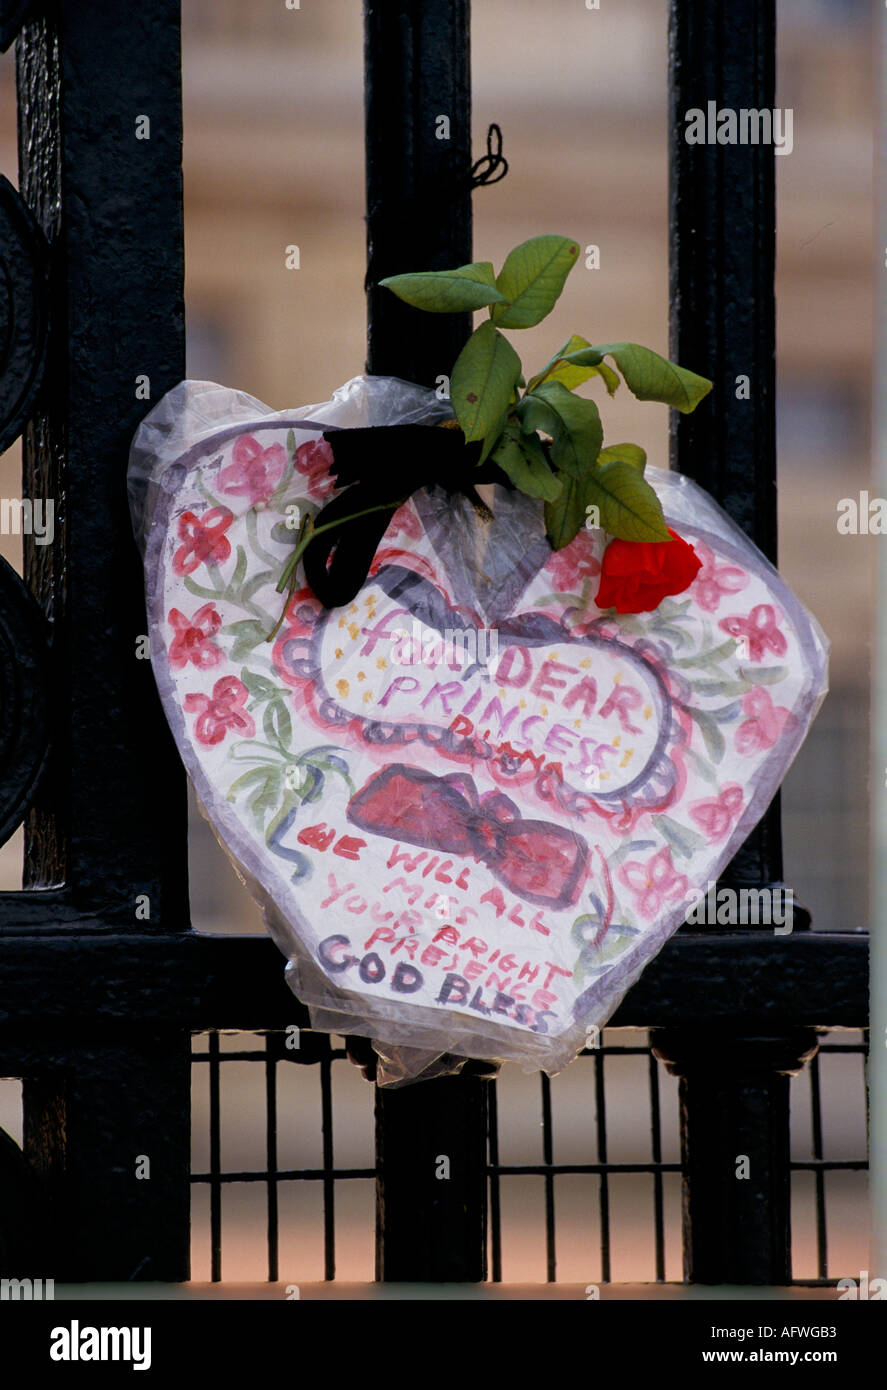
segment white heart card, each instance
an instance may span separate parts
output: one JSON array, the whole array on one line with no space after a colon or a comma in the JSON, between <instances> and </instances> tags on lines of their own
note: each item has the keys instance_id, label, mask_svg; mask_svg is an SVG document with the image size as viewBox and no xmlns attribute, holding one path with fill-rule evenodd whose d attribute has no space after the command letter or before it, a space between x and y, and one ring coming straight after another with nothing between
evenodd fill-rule
<instances>
[{"instance_id":1,"label":"white heart card","mask_svg":"<svg viewBox=\"0 0 887 1390\"><path fill-rule=\"evenodd\" d=\"M388 378L355 378L325 404L278 414L244 394L209 383L184 381L148 415L133 443L130 485L135 530L144 555L152 664L165 711L190 777L216 834L264 911L269 930L289 959L288 980L318 1026L371 1036L403 1077L443 1054L502 1059L554 1073L572 1059L720 873L764 812L796 753L826 691L826 643L819 628L767 561L710 498L684 476L647 469L669 525L692 546L702 565L692 585L649 612L621 614L595 605L607 535L588 529L556 554L545 539L540 502L497 485L490 518L435 485L418 492L392 516L363 587L350 604L329 610L300 582L272 642L283 600L275 588L306 510L314 514L334 489L324 428L437 423L451 413L432 391Z\"/></svg>"}]
</instances>

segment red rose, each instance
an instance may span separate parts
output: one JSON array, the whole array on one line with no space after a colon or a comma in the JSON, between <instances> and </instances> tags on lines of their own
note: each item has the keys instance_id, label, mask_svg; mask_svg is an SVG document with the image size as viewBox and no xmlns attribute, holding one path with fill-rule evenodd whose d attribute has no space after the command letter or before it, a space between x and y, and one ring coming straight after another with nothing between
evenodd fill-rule
<instances>
[{"instance_id":1,"label":"red rose","mask_svg":"<svg viewBox=\"0 0 887 1390\"><path fill-rule=\"evenodd\" d=\"M600 609L615 608L620 614L653 611L665 596L681 593L692 583L701 567L701 562L692 547L668 527L671 541L653 543L631 542L616 538L611 541L604 553L602 563L601 582L594 600Z\"/></svg>"}]
</instances>

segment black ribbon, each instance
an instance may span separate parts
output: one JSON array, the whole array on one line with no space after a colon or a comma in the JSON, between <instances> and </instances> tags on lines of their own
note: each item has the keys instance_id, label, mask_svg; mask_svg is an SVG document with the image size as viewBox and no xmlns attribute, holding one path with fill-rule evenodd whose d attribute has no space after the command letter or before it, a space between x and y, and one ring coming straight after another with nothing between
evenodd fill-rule
<instances>
[{"instance_id":1,"label":"black ribbon","mask_svg":"<svg viewBox=\"0 0 887 1390\"><path fill-rule=\"evenodd\" d=\"M338 522L336 527L315 536L304 551L303 561L306 580L325 608L339 607L352 601L365 583L378 546L396 510L417 490L436 484L451 492L464 492L480 511L485 509L474 485L492 482L507 483L506 475L488 459L478 468L481 443L466 443L461 430L437 426L401 425L329 430L323 436L333 452L334 461L330 471L344 491L324 506L315 519L315 528ZM353 515L375 507L385 508L360 516Z\"/></svg>"}]
</instances>

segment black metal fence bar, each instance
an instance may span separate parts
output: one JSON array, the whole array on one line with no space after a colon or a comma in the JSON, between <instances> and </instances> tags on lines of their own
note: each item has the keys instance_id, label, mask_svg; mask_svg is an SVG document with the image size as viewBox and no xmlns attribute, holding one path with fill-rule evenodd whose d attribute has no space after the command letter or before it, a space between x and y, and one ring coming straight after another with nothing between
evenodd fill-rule
<instances>
[{"instance_id":1,"label":"black metal fence bar","mask_svg":"<svg viewBox=\"0 0 887 1390\"><path fill-rule=\"evenodd\" d=\"M222 1238L221 1215L221 1083L219 1038L217 1033L212 1033L209 1040L210 1093L209 1097L210 1151L210 1171L207 1179L210 1185L211 1279L215 1282L221 1281Z\"/></svg>"},{"instance_id":2,"label":"black metal fence bar","mask_svg":"<svg viewBox=\"0 0 887 1390\"><path fill-rule=\"evenodd\" d=\"M368 370L375 374L390 374L431 386L448 373L470 329L470 315L426 316L374 287L384 275L416 269L448 268L471 260L471 167L469 11L467 0L432 5L419 0L367 0L365 7L368 268ZM377 1273L380 1278L395 1281L437 1280L472 1281L484 1279L486 1263L486 1083L469 1075L424 1082L418 1088L377 1092L377 1147L379 1160ZM438 139L437 117L449 118L449 139ZM443 1159L449 1164L449 1176L441 1177Z\"/></svg>"},{"instance_id":3,"label":"black metal fence bar","mask_svg":"<svg viewBox=\"0 0 887 1390\"><path fill-rule=\"evenodd\" d=\"M594 1052L596 1113L596 1133L597 1155L600 1174L599 1194L600 1216L601 1278L605 1283L611 1280L611 1241L608 1174L606 1109L606 1095L604 1069L605 1051L601 1048Z\"/></svg>"},{"instance_id":4,"label":"black metal fence bar","mask_svg":"<svg viewBox=\"0 0 887 1390\"><path fill-rule=\"evenodd\" d=\"M279 1180L277 1146L277 1061L270 1036L266 1037L265 1044L266 1153L267 1173L268 1280L272 1282L278 1280L279 1262L279 1223L278 1184Z\"/></svg>"},{"instance_id":5,"label":"black metal fence bar","mask_svg":"<svg viewBox=\"0 0 887 1390\"><path fill-rule=\"evenodd\" d=\"M335 1207L332 1091L331 1082L331 1060L328 1056L320 1062L321 1084L323 1163L325 1175L323 1193L323 1207L325 1280L335 1279Z\"/></svg>"},{"instance_id":6,"label":"black metal fence bar","mask_svg":"<svg viewBox=\"0 0 887 1390\"><path fill-rule=\"evenodd\" d=\"M597 1073L599 1056L634 1056L647 1058L651 1132L650 1161L558 1162L555 1155L553 1112L554 1088L543 1079L539 1105L543 1145L542 1162L502 1162L499 1153L497 1083L488 1083L489 1158L486 1168L490 1194L490 1278L500 1283L503 1275L500 1188L502 1179L541 1177L545 1251L545 1277L550 1283L557 1279L557 1236L555 1212L558 1179L569 1175L596 1178L640 1174L650 1175L653 1185L654 1279L664 1282L666 1227L663 1190L665 1174L683 1174L683 1163L662 1160L662 1115L658 1065L648 1046L608 1044L583 1052L581 1064ZM260 1170L220 1168L220 1102L209 1095L210 1171L191 1173L192 1184L212 1186L220 1195L226 1184L253 1184L319 1182L329 1191L337 1181L376 1177L376 1167L335 1167L332 1143L325 1143L322 1168L280 1168L277 1159L276 1109L267 1110L267 1168ZM809 1071L812 1157L791 1160L790 1173L814 1173L816 1181L814 1224L816 1230L817 1278L814 1282L830 1285L826 1244L827 1218L825 1180L830 1172L863 1172L869 1167L864 1157L842 1159L825 1157L821 1103L817 1103L819 1057L837 1053L865 1057L865 1042L823 1043ZM299 1052L286 1052L283 1033L268 1033L263 1048L231 1048L220 1052L217 1035L210 1035L207 1050L194 1050L191 1060L214 1069L221 1089L221 1065L228 1061L263 1063L267 1089L268 1061L318 1065L327 1097L323 1104L322 1132L331 1136L334 1115L331 1063L346 1059L345 1049L330 1046L325 1037L304 1031ZM321 1220L324 1239L324 1278L335 1278L335 1227L331 1205L325 1205ZM210 1218L210 1245L215 1248L214 1279L221 1276L221 1225ZM268 1278L277 1279L276 1228L268 1222ZM602 1193L599 1182L589 1192L589 1206L593 1203L592 1191ZM329 1072L329 1083L323 1082L323 1072Z\"/></svg>"},{"instance_id":7,"label":"black metal fence bar","mask_svg":"<svg viewBox=\"0 0 887 1390\"><path fill-rule=\"evenodd\" d=\"M490 1276L493 1282L502 1282L501 1199L498 1124L498 1104L496 1083L489 1087L487 1100L488 1122L488 1163L487 1168L489 1184Z\"/></svg>"},{"instance_id":8,"label":"black metal fence bar","mask_svg":"<svg viewBox=\"0 0 887 1390\"><path fill-rule=\"evenodd\" d=\"M543 1177L544 1181L545 1253L547 1281L556 1279L557 1245L554 1219L554 1199L557 1178L567 1175L600 1176L599 1200L606 1190L602 1183L612 1175L649 1174L653 1180L653 1219L655 1280L666 1280L665 1240L666 1232L663 1184L664 1174L684 1174L684 1163L662 1160L662 1125L658 1064L649 1047L606 1045L582 1054L584 1058L635 1055L648 1057L651 1129L651 1161L621 1162L556 1163L552 1145L545 1136L552 1136L550 1082L547 1100L543 1089L541 1112L544 1151L542 1163L503 1163L499 1157L496 1085L491 1084L489 1108L489 1163L491 1247L491 1277L495 1283L502 1280L500 1193L500 1179L512 1177ZM817 1098L819 1094L818 1068L819 1054L841 1053L864 1056L867 1051L865 1043L836 1044L824 1043L810 1065L812 1135L813 1158L790 1160L789 1172L813 1172L816 1176L815 1223L816 1227L818 1282L833 1285L836 1279L828 1279L826 1228L825 1178L829 1172L863 1172L870 1166L865 1158L837 1159L823 1157L822 1115ZM602 1242L602 1255L610 1249L610 1241ZM606 1208L601 1214L607 1223ZM811 1283L809 1278L795 1282Z\"/></svg>"},{"instance_id":9,"label":"black metal fence bar","mask_svg":"<svg viewBox=\"0 0 887 1390\"><path fill-rule=\"evenodd\" d=\"M822 1110L821 1103L819 1054L812 1059L810 1066L810 1075L813 1151L814 1159L821 1163L823 1154ZM816 1173L816 1216L818 1275L822 1278L827 1276L827 1231L825 1209L825 1178L821 1167Z\"/></svg>"},{"instance_id":10,"label":"black metal fence bar","mask_svg":"<svg viewBox=\"0 0 887 1390\"><path fill-rule=\"evenodd\" d=\"M47 618L53 753L26 823L25 891L0 896L0 938L17 942L12 952L33 978L48 970L43 947L51 934L68 956L62 987L70 997L71 1026L52 1040L32 999L3 1001L6 1054L27 1056L26 1151L58 1213L52 1232L51 1270L56 1279L184 1279L188 1270L189 1036L181 1016L158 1027L118 996L118 1019L103 1023L77 995L86 969L81 951L88 939L116 934L135 974L154 971L140 948L150 934L153 948L187 927L185 779L158 701L149 662L136 659L136 639L146 631L140 566L132 544L125 481L129 441L147 406L137 395L137 379L149 381L152 401L184 376L179 6L172 0L132 7L106 0L53 1L2 12L8 40L30 10L17 44L20 188L49 245L49 340L43 388L24 438L23 496L52 498L57 514L57 543L43 548L24 538L24 574ZM150 1181L137 1181L137 1164L150 1163Z\"/></svg>"},{"instance_id":11,"label":"black metal fence bar","mask_svg":"<svg viewBox=\"0 0 887 1390\"><path fill-rule=\"evenodd\" d=\"M727 0L707 0L703 6L688 0L670 0L669 38L670 176L670 343L673 359L713 379L713 391L700 409L688 416L672 411L672 466L695 479L716 499L768 557L776 563L777 513L775 399L775 156L773 144L690 144L686 140L688 111L708 111L709 101L719 109L772 109L775 104L776 44L776 0L746 0L740 7ZM781 826L778 794L764 818L737 854L723 878L757 887L782 880ZM750 398L736 391L740 375L749 377Z\"/></svg>"},{"instance_id":12,"label":"black metal fence bar","mask_svg":"<svg viewBox=\"0 0 887 1390\"><path fill-rule=\"evenodd\" d=\"M651 1123L651 1151L654 1168L653 1178L654 1184L654 1234L656 1279L660 1281L665 1280L665 1234L664 1197L662 1177L662 1135L659 1080L659 1068L655 1058L650 1052L648 1065Z\"/></svg>"},{"instance_id":13,"label":"black metal fence bar","mask_svg":"<svg viewBox=\"0 0 887 1390\"><path fill-rule=\"evenodd\" d=\"M553 1136L551 1094L551 1085L549 1077L543 1073L540 1077L543 1139L543 1169L545 1180L546 1275L547 1282L556 1281L556 1244L553 1158Z\"/></svg>"},{"instance_id":14,"label":"black metal fence bar","mask_svg":"<svg viewBox=\"0 0 887 1390\"><path fill-rule=\"evenodd\" d=\"M712 396L694 416L674 418L672 464L702 483L772 560L776 557L775 368L775 164L773 144L688 143L688 112L774 108L776 57L775 0L751 0L740 8L720 0L701 6L672 0L670 11L671 350L679 361L714 378ZM655 1051L680 1077L685 1206L685 1274L698 1281L783 1284L790 1278L790 1249L788 1076L815 1053L815 1029L748 1028L725 1021L715 1029L685 1027L655 1034ZM723 876L729 881L763 887L783 877L779 801L777 797ZM750 1167L749 1181L735 1181L736 1155L744 1155ZM751 389L748 400L736 385L747 376Z\"/></svg>"}]
</instances>

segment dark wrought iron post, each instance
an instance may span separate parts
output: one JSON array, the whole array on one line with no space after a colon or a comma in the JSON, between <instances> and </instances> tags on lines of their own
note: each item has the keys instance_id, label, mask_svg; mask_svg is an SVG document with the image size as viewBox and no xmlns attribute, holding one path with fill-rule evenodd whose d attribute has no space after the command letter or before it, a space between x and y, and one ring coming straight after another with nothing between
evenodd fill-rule
<instances>
[{"instance_id":1,"label":"dark wrought iron post","mask_svg":"<svg viewBox=\"0 0 887 1390\"><path fill-rule=\"evenodd\" d=\"M688 143L688 111L731 110L773 110L775 103L775 0L753 0L741 7L717 0L703 6L672 0L670 15L670 133L671 355L684 365L714 378L712 395L693 416L673 416L672 465L704 485L772 561L776 556L775 350L775 152L773 144ZM790 1277L788 1078L816 1049L813 1029L759 1034L727 1027L654 1030L655 1051L681 1079L685 1275L695 1281L781 1284ZM778 796L722 878L733 886L761 889L783 878ZM808 925L796 912L795 929Z\"/></svg>"},{"instance_id":2,"label":"dark wrought iron post","mask_svg":"<svg viewBox=\"0 0 887 1390\"><path fill-rule=\"evenodd\" d=\"M470 330L470 316L425 316L374 286L386 275L419 268L445 268L471 260L469 0L433 4L426 0L369 0L365 6L369 344L368 371L432 385L449 370ZM401 1090L377 1090L377 1277L389 1281L476 1281L485 1278L486 1152L486 1083L471 1075L422 1082Z\"/></svg>"},{"instance_id":3,"label":"dark wrought iron post","mask_svg":"<svg viewBox=\"0 0 887 1390\"><path fill-rule=\"evenodd\" d=\"M653 1029L654 1052L680 1080L682 1159L684 1166L683 1209L684 1278L699 1283L785 1285L791 1277L790 1244L790 1185L789 1080L817 1050L817 1031L802 1027L785 1034L756 1035L708 1026L705 1030Z\"/></svg>"},{"instance_id":4,"label":"dark wrought iron post","mask_svg":"<svg viewBox=\"0 0 887 1390\"><path fill-rule=\"evenodd\" d=\"M145 979L158 971L157 946L188 928L184 776L160 711L149 660L138 660L138 638L146 632L141 573L131 536L126 493L128 441L152 402L184 376L179 4L174 0L124 7L113 0L70 0L42 5L17 39L21 192L48 242L50 335L42 392L25 437L23 495L53 500L56 538L47 546L25 537L25 575L47 621L52 754L27 826L25 891L0 898L0 932L7 974L46 972L49 937L73 996L95 938L119 932L120 947ZM102 999L115 1018L112 1026L75 1006L67 1023L33 1013L1 1018L3 1063L25 1079L25 1150L60 1218L48 1273L59 1279L184 1279L188 1273L189 1033L182 1019L155 1028L124 994ZM11 41L29 6L3 6L4 40Z\"/></svg>"}]
</instances>

